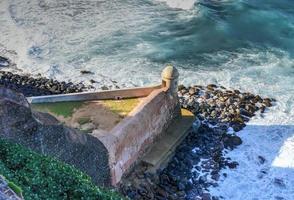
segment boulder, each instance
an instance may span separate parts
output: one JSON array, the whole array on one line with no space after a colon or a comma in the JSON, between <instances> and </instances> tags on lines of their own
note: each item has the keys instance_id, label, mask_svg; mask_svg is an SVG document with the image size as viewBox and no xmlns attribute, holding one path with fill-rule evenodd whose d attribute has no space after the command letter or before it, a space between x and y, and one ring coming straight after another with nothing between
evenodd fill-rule
<instances>
[{"instance_id":1,"label":"boulder","mask_svg":"<svg viewBox=\"0 0 294 200\"><path fill-rule=\"evenodd\" d=\"M30 106L26 99L22 94L14 92L14 91L1 87L0 90L0 128L5 135L10 136L12 132L19 131L23 132L25 134L30 134L34 133L37 129L38 124L36 120L32 117L32 113L30 107Z\"/></svg>"},{"instance_id":2,"label":"boulder","mask_svg":"<svg viewBox=\"0 0 294 200\"><path fill-rule=\"evenodd\" d=\"M235 135L227 135L223 138L223 142L226 149L227 148L230 147L228 148L233 149L235 148L239 145L243 143L242 142L241 138Z\"/></svg>"}]
</instances>

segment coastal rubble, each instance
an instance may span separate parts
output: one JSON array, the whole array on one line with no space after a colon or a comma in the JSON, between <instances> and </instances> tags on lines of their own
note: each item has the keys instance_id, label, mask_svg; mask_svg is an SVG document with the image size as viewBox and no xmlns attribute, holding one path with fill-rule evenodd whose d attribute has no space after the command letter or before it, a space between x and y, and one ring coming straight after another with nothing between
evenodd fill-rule
<instances>
[{"instance_id":1,"label":"coastal rubble","mask_svg":"<svg viewBox=\"0 0 294 200\"><path fill-rule=\"evenodd\" d=\"M191 129L187 137L177 148L174 156L165 168L159 170L155 173L151 173L147 171L147 167L141 163L123 181L120 187L122 193L132 199L170 199L174 200L183 199L188 200L192 199L213 200L219 199L219 197L211 196L208 187L218 187L218 181L221 176L226 176L226 174L221 174L220 170L224 168L234 169L239 165L237 162L225 157L226 152L235 148L243 142L235 133L243 129L245 125L257 112L264 113L268 107L272 106L274 99L265 98L246 92L242 92L238 90L229 90L224 87L211 84L206 86L193 86L189 87L179 86L178 94L181 106L193 112L201 122L201 126L196 132Z\"/></svg>"},{"instance_id":2,"label":"coastal rubble","mask_svg":"<svg viewBox=\"0 0 294 200\"><path fill-rule=\"evenodd\" d=\"M41 77L34 78L28 75L20 75L9 72L4 71L0 71L0 85L4 86L5 87L22 93L26 96L38 96L42 95L63 94L69 93L80 92L85 91L91 89L91 86L85 86L83 83L75 84L71 82L66 82L64 81L60 82L56 80L46 78L39 76Z\"/></svg>"}]
</instances>

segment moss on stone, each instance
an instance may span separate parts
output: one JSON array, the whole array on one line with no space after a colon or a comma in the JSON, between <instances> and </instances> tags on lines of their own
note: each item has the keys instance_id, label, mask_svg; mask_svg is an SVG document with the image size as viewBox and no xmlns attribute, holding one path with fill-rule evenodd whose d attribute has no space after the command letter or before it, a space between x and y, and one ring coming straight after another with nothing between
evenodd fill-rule
<instances>
[{"instance_id":1,"label":"moss on stone","mask_svg":"<svg viewBox=\"0 0 294 200\"><path fill-rule=\"evenodd\" d=\"M32 104L32 108L37 111L44 112L49 112L53 114L58 116L62 116L66 118L72 116L75 110L76 110L84 106L91 101L81 101L79 102L68 102L48 103ZM131 98L133 99L112 100L102 100L103 105L116 114L120 115L121 117L125 117L128 113L132 111L139 102L139 98ZM80 124L83 124L84 121L88 122L90 120L84 119L82 119Z\"/></svg>"},{"instance_id":2,"label":"moss on stone","mask_svg":"<svg viewBox=\"0 0 294 200\"><path fill-rule=\"evenodd\" d=\"M32 107L34 110L42 112L49 112L58 116L69 117L73 114L75 109L77 109L81 107L86 103L84 102L59 102L57 103L49 103L33 104Z\"/></svg>"},{"instance_id":3,"label":"moss on stone","mask_svg":"<svg viewBox=\"0 0 294 200\"><path fill-rule=\"evenodd\" d=\"M83 117L79 119L78 122L80 125L83 125L88 123L91 122L91 119L87 117Z\"/></svg>"},{"instance_id":4,"label":"moss on stone","mask_svg":"<svg viewBox=\"0 0 294 200\"><path fill-rule=\"evenodd\" d=\"M107 100L103 101L104 105L108 108L113 112L118 114L122 117L124 117L130 112L138 105L139 101L139 99L137 98L133 98L131 99L113 100Z\"/></svg>"}]
</instances>

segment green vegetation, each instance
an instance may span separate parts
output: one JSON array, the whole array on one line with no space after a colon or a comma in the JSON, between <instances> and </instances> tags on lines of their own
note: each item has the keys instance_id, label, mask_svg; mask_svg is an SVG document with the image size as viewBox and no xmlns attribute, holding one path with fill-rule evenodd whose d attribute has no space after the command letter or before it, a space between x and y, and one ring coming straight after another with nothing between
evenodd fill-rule
<instances>
[{"instance_id":1,"label":"green vegetation","mask_svg":"<svg viewBox=\"0 0 294 200\"><path fill-rule=\"evenodd\" d=\"M81 126L82 125L86 124L92 121L91 120L89 117L83 117L79 119L78 118L78 122Z\"/></svg>"},{"instance_id":2,"label":"green vegetation","mask_svg":"<svg viewBox=\"0 0 294 200\"><path fill-rule=\"evenodd\" d=\"M56 114L57 116L70 117L74 112L74 110L79 108L85 104L85 102L59 102L57 103L46 103L36 104L32 104L32 108L38 111L43 112L51 112L52 114Z\"/></svg>"},{"instance_id":3,"label":"green vegetation","mask_svg":"<svg viewBox=\"0 0 294 200\"><path fill-rule=\"evenodd\" d=\"M98 200L120 200L124 199L114 192L104 189L99 188L93 184L88 176L71 166L61 162L53 158L40 155L19 145L0 139L0 174L3 174L8 180L12 181L10 186L17 191L21 192L26 200L35 200L44 199L49 200L70 199L77 200L81 199Z\"/></svg>"},{"instance_id":4,"label":"green vegetation","mask_svg":"<svg viewBox=\"0 0 294 200\"><path fill-rule=\"evenodd\" d=\"M107 100L103 101L104 105L108 108L113 112L118 114L122 117L126 116L126 115L134 109L139 102L139 99L135 98L133 98L131 99L113 100Z\"/></svg>"}]
</instances>

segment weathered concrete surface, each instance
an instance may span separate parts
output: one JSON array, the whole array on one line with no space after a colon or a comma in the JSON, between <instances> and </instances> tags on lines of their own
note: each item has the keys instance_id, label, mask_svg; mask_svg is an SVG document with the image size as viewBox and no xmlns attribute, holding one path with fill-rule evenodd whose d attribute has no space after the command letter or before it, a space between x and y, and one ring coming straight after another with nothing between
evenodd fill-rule
<instances>
[{"instance_id":1,"label":"weathered concrete surface","mask_svg":"<svg viewBox=\"0 0 294 200\"><path fill-rule=\"evenodd\" d=\"M181 116L177 117L173 120L168 128L164 133L164 137L162 137L155 141L155 142L152 146L150 151L141 159L143 163L147 164L148 167L149 165L150 171L154 171L160 167L164 167L167 163L170 157L173 155L176 148L181 142L185 139L189 132L188 131L192 126L195 119L195 116L190 111L183 109L181 109Z\"/></svg>"},{"instance_id":2,"label":"weathered concrete surface","mask_svg":"<svg viewBox=\"0 0 294 200\"><path fill-rule=\"evenodd\" d=\"M94 182L99 185L109 185L110 181L110 172L108 162L108 151L98 139L90 135L77 132L78 131L54 123L54 120L43 115L34 114L32 113L28 103L23 96L4 88L0 88L0 137L13 141L45 155L49 155L74 166L91 176Z\"/></svg>"},{"instance_id":3,"label":"weathered concrete surface","mask_svg":"<svg viewBox=\"0 0 294 200\"><path fill-rule=\"evenodd\" d=\"M104 91L75 93L69 94L52 95L33 97L29 97L28 100L31 103L42 103L71 101L100 100L112 99L131 98L144 97L149 95L153 90L161 88L161 85L155 85L157 86L146 87L142 87L127 89L123 89Z\"/></svg>"},{"instance_id":4,"label":"weathered concrete surface","mask_svg":"<svg viewBox=\"0 0 294 200\"><path fill-rule=\"evenodd\" d=\"M180 115L180 108L178 102L177 96L171 95L168 90L168 88L163 88L154 91L137 107L120 123L109 133L92 133L101 140L108 150L109 154L109 163L111 172L112 182L113 186L118 183L123 175L125 173L134 165L140 156L143 156L155 139L159 137L164 131L175 116Z\"/></svg>"}]
</instances>

